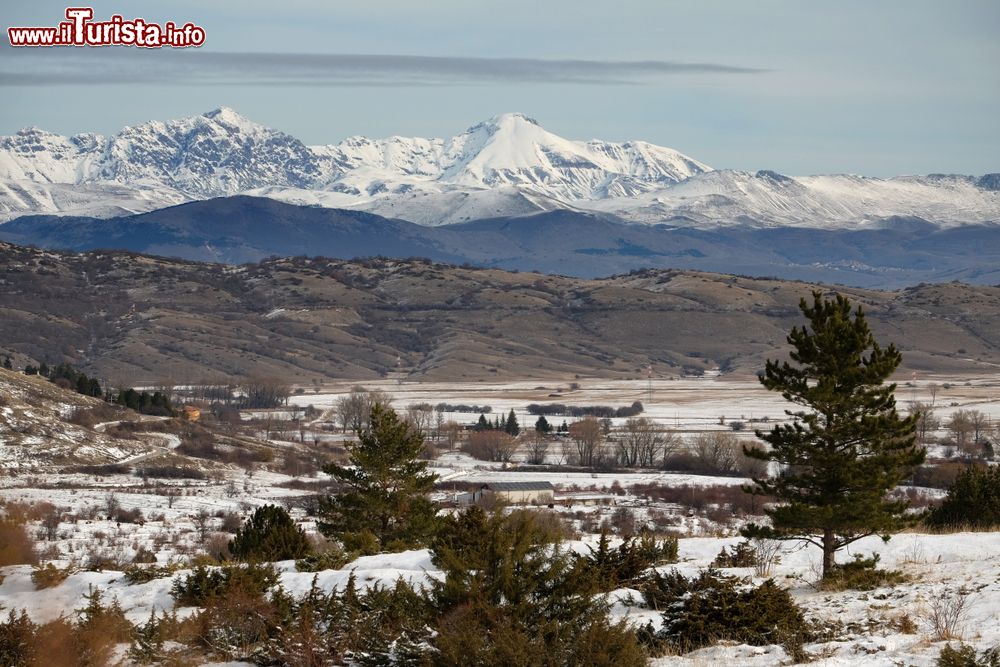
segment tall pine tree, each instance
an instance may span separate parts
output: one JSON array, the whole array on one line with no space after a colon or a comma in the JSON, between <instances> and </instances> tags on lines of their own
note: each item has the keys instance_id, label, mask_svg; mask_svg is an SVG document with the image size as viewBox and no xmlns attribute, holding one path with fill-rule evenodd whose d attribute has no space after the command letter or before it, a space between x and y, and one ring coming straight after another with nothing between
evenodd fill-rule
<instances>
[{"instance_id":1,"label":"tall pine tree","mask_svg":"<svg viewBox=\"0 0 1000 667\"><path fill-rule=\"evenodd\" d=\"M904 418L897 414L894 393L896 384L884 384L902 360L894 344L882 349L873 337L860 306L852 316L850 301L841 295L829 301L816 290L811 306L804 298L799 306L808 320L808 326L794 327L787 339L792 346L790 356L794 364L769 360L760 379L764 386L805 409L787 412L794 423L775 426L768 434L757 430L756 436L770 445L769 450L759 446L743 448L748 456L780 465L779 475L755 480L749 492L777 497L779 504L767 512L773 522L771 527L749 526L745 535L804 540L823 549L823 577L835 568L835 552L863 537L878 534L887 535L905 525L906 502L887 500L887 493L924 460L925 451L916 445L917 414Z\"/></svg>"},{"instance_id":2,"label":"tall pine tree","mask_svg":"<svg viewBox=\"0 0 1000 667\"><path fill-rule=\"evenodd\" d=\"M537 433L545 435L551 432L552 428L544 415L541 415L538 419L535 424L535 429Z\"/></svg>"},{"instance_id":3,"label":"tall pine tree","mask_svg":"<svg viewBox=\"0 0 1000 667\"><path fill-rule=\"evenodd\" d=\"M515 410L511 409L507 418L503 425L503 430L508 434L514 437L518 436L520 432L520 428L514 411Z\"/></svg>"},{"instance_id":4,"label":"tall pine tree","mask_svg":"<svg viewBox=\"0 0 1000 667\"><path fill-rule=\"evenodd\" d=\"M341 541L347 549L374 552L389 549L403 549L423 546L434 530L436 510L428 495L437 476L426 472L427 463L418 459L424 448L424 438L389 407L378 403L371 409L369 427L357 432L358 440L345 445L349 456L349 465L329 464L322 469L345 487L343 491L326 498L321 509L320 530L324 535Z\"/></svg>"}]
</instances>

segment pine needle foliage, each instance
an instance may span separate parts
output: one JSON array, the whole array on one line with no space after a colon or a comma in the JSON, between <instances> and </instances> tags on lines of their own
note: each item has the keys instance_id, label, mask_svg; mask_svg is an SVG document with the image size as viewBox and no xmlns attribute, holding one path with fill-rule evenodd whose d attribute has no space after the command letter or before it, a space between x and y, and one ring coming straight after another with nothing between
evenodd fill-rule
<instances>
[{"instance_id":1,"label":"pine needle foliage","mask_svg":"<svg viewBox=\"0 0 1000 667\"><path fill-rule=\"evenodd\" d=\"M890 500L886 495L924 461L925 451L916 445L917 414L902 418L895 409L895 384L885 383L901 362L901 354L892 344L883 349L874 338L860 306L852 313L851 302L840 294L829 300L816 290L811 305L804 298L799 305L809 324L792 329L786 341L792 346L791 363L769 360L760 379L763 385L804 409L786 412L794 422L775 426L770 432L755 433L769 448L758 445L743 448L747 456L779 465L779 475L754 479L750 493L776 497L780 504L767 510L772 526L751 526L743 533L749 537L804 540L823 548L823 577L833 573L836 551L869 535L888 535L910 523L906 501Z\"/></svg>"}]
</instances>

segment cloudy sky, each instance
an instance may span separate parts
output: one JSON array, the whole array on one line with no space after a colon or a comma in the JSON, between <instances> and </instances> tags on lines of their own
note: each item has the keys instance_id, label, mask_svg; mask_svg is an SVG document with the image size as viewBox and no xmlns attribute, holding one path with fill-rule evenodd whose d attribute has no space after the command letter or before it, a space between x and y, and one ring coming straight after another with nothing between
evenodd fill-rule
<instances>
[{"instance_id":1,"label":"cloudy sky","mask_svg":"<svg viewBox=\"0 0 1000 667\"><path fill-rule=\"evenodd\" d=\"M716 167L771 169L791 174L847 172L875 175L940 172L980 174L1000 170L1000 4L993 0L954 2L847 0L833 3L763 0L730 2L510 0L496 4L469 0L369 0L352 3L324 0L95 2L95 19L117 13L159 22L195 22L207 30L206 46L196 50L82 49L14 49L0 45L0 135L31 125L66 134L84 131L112 133L124 125L199 113L230 105L253 119L288 132L311 144L332 143L352 134L448 136L504 111L524 111L552 132L574 139L643 139L678 149ZM37 0L2 11L3 28L13 25L55 25L63 17L65 3Z\"/></svg>"}]
</instances>

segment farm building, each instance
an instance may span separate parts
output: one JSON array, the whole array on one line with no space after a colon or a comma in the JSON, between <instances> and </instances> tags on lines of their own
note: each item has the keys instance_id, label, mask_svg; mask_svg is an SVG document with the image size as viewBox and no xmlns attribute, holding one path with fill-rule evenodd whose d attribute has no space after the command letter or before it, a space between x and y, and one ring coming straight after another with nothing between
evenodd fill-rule
<instances>
[{"instance_id":1,"label":"farm building","mask_svg":"<svg viewBox=\"0 0 1000 667\"><path fill-rule=\"evenodd\" d=\"M549 504L553 502L554 494L554 486L548 481L525 481L523 482L493 482L483 485L476 495L476 500L488 494L494 495L496 499L512 504Z\"/></svg>"}]
</instances>

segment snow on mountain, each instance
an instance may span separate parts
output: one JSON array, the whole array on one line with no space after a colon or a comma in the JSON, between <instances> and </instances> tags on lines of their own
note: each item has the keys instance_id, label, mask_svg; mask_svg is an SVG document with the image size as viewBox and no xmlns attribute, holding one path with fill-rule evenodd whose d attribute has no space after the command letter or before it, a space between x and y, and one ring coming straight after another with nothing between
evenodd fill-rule
<instances>
[{"instance_id":1,"label":"snow on mountain","mask_svg":"<svg viewBox=\"0 0 1000 667\"><path fill-rule=\"evenodd\" d=\"M84 134L68 137L53 134L37 128L26 128L12 136L0 137L0 180L25 180L40 183L77 183L94 177L94 166L106 139L98 135Z\"/></svg>"},{"instance_id":2,"label":"snow on mountain","mask_svg":"<svg viewBox=\"0 0 1000 667\"><path fill-rule=\"evenodd\" d=\"M124 129L112 138L84 134L69 139L32 128L0 140L0 177L11 191L32 189L22 183L119 186L175 191L163 205L180 199L225 196L243 192L274 193L289 200L334 201L339 206L393 207L381 199L395 197L434 196L440 203L455 200L466 209L470 197L494 214L549 209L529 204L533 197L554 198L567 202L639 190L680 180L709 168L673 150L639 142L623 144L569 141L548 132L523 114L505 114L479 124L451 139L349 137L338 144L308 147L287 134L264 127L225 107L199 116L166 122L153 121ZM0 207L6 217L28 212L80 213L98 208L54 196L10 197ZM472 191L517 186L523 193L486 195ZM465 219L468 214L447 210L446 219ZM494 202L508 200L513 208L489 209ZM136 197L137 201L124 207L140 208L149 197ZM427 222L439 224L444 220L423 214ZM400 209L414 209L402 203Z\"/></svg>"},{"instance_id":3,"label":"snow on mountain","mask_svg":"<svg viewBox=\"0 0 1000 667\"><path fill-rule=\"evenodd\" d=\"M612 213L633 222L702 225L746 224L844 227L891 216L917 216L939 224L1000 221L1000 177L933 176L880 179L849 176L788 177L772 172L717 171L672 149L641 142L573 141L556 136L522 113L495 116L449 139L350 137L332 145L308 146L291 136L249 120L230 108L221 108L201 115L167 122L152 121L124 129L111 138L88 133L64 138L32 127L0 140L0 222L29 212L108 216L151 210L189 200L249 193L307 205L358 209L429 225L449 224L485 217L512 216L564 208L588 209Z\"/></svg>"},{"instance_id":4,"label":"snow on mountain","mask_svg":"<svg viewBox=\"0 0 1000 667\"><path fill-rule=\"evenodd\" d=\"M1000 221L1000 193L982 186L983 179L964 176L911 176L886 179L848 175L791 177L767 171L753 173L729 170L718 170L697 175L677 184L623 198L610 198L577 203L579 207L615 214L634 222L655 223L667 222L688 226L714 226L736 224L750 224L758 226L807 226L829 228L850 228L895 216L919 217L942 226L954 226L971 223Z\"/></svg>"}]
</instances>

